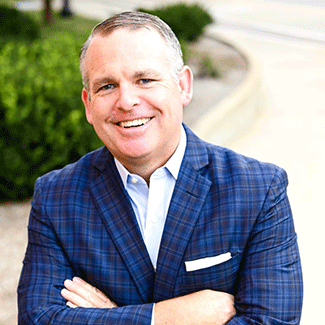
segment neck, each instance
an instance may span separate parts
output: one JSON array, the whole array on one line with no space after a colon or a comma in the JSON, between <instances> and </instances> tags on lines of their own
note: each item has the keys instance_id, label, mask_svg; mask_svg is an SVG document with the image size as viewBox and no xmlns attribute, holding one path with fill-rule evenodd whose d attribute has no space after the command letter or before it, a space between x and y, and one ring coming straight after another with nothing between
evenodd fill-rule
<instances>
[{"instance_id":1,"label":"neck","mask_svg":"<svg viewBox=\"0 0 325 325\"><path fill-rule=\"evenodd\" d=\"M174 153L177 147L176 146L167 157L161 157L158 160L156 156L155 159L142 158L129 160L123 159L119 159L117 158L121 163L130 173L138 175L144 179L149 186L150 176L159 168L165 165L170 158Z\"/></svg>"},{"instance_id":2,"label":"neck","mask_svg":"<svg viewBox=\"0 0 325 325\"><path fill-rule=\"evenodd\" d=\"M166 146L161 150L157 149L151 152L146 155L136 157L124 156L118 156L113 154L115 157L130 173L135 174L141 177L149 184L150 177L157 169L165 165L174 154L176 151L181 141L181 131L179 135L174 137L174 141Z\"/></svg>"}]
</instances>

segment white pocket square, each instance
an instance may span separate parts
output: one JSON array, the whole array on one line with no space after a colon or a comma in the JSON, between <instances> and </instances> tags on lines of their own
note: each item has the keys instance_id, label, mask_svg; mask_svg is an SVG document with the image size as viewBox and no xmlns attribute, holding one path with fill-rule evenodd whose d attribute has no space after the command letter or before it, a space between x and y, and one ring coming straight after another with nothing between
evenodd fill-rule
<instances>
[{"instance_id":1,"label":"white pocket square","mask_svg":"<svg viewBox=\"0 0 325 325\"><path fill-rule=\"evenodd\" d=\"M186 271L189 272L198 270L206 268L220 264L227 261L231 259L232 257L230 252L228 252L223 254L211 257L208 257L195 260L191 261L185 261L185 263Z\"/></svg>"}]
</instances>

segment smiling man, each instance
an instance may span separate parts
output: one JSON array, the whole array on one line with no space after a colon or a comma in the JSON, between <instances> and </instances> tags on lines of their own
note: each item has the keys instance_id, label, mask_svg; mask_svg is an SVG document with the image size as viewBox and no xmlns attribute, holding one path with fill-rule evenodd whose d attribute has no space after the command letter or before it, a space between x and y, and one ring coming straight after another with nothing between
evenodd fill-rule
<instances>
[{"instance_id":1,"label":"smiling man","mask_svg":"<svg viewBox=\"0 0 325 325\"><path fill-rule=\"evenodd\" d=\"M192 95L192 73L188 66L184 66L178 41L168 26L158 18L144 13L126 12L115 16L96 26L80 52L80 64L84 85L82 96L88 122L92 124L104 147L86 155L77 162L39 178L36 183L29 224L29 240L18 290L19 324L270 324L299 324L302 301L302 282L300 260L290 207L286 193L287 175L281 168L239 155L227 149L208 144L196 137L182 121L182 109L190 102Z\"/></svg>"},{"instance_id":2,"label":"smiling man","mask_svg":"<svg viewBox=\"0 0 325 325\"><path fill-rule=\"evenodd\" d=\"M97 134L113 155L117 159L130 171L139 175L149 182L149 178L154 171L165 164L175 151L180 140L183 106L189 103L192 93L192 74L188 67L181 67L181 71L174 72L178 76L173 78L173 59L171 51L166 45L165 41L156 30L145 28L130 30L123 28L119 28L108 36L96 35L91 42L85 54L84 64L88 86L83 91L82 96L86 109L87 119L94 127Z\"/></svg>"}]
</instances>

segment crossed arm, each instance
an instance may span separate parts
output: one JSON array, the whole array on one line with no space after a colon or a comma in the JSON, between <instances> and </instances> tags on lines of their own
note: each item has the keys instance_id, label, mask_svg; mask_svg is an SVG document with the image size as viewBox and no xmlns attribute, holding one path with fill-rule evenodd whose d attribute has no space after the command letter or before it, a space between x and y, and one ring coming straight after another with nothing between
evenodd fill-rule
<instances>
[{"instance_id":1,"label":"crossed arm","mask_svg":"<svg viewBox=\"0 0 325 325\"><path fill-rule=\"evenodd\" d=\"M234 325L241 324L298 325L300 317L302 300L302 281L299 254L289 206L283 184L277 181L271 189L258 219L250 235L250 239L238 275L239 282L236 286L235 295L236 315L234 308L234 298L227 294L210 290L206 290L156 303L154 309L155 325L166 324L228 324ZM153 307L151 303L115 307L115 303L99 291L74 277L77 273L59 244L50 220L41 205L37 206L34 203L29 226L29 242L18 292L19 302L19 324L150 324ZM63 281L72 277L73 281L64 281L65 289L60 296ZM70 308L65 306L64 297L70 307L88 307L86 308Z\"/></svg>"},{"instance_id":2,"label":"crossed arm","mask_svg":"<svg viewBox=\"0 0 325 325\"><path fill-rule=\"evenodd\" d=\"M154 312L155 325L174 324L202 325L207 324L212 324L219 325L226 324L236 313L234 305L234 297L226 293L209 290L204 290L188 295L160 302L155 305ZM73 277L72 281L67 279L64 283L65 287L61 292L62 297L67 300L67 305L72 308L82 307L87 308L105 308L110 309L118 306L107 297L104 293L77 277Z\"/></svg>"},{"instance_id":3,"label":"crossed arm","mask_svg":"<svg viewBox=\"0 0 325 325\"><path fill-rule=\"evenodd\" d=\"M29 240L23 268L18 289L18 301L19 309L18 324L38 324L42 325L57 324L119 324L123 325L128 324L149 325L154 311L155 325L166 324L224 324L235 314L234 299L230 294L207 290L198 292L181 297L159 302L154 305L150 303L143 303L118 306L100 291L79 278L74 277L77 273L81 277L83 270L76 271L76 266L72 264L59 241L51 220L42 204L41 191L37 191L32 206L29 225ZM64 282L65 287L62 291L63 280L73 278ZM72 228L64 228L73 232ZM66 304L65 298L69 302L67 307ZM68 247L73 249L73 243ZM84 308L69 308L71 307L86 307Z\"/></svg>"}]
</instances>

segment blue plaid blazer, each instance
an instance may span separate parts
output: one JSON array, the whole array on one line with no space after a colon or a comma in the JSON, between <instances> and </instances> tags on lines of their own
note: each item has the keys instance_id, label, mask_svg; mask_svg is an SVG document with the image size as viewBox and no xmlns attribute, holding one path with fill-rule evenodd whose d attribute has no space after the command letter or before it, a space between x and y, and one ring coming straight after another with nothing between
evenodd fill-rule
<instances>
[{"instance_id":1,"label":"blue plaid blazer","mask_svg":"<svg viewBox=\"0 0 325 325\"><path fill-rule=\"evenodd\" d=\"M86 155L77 162L39 178L36 183L28 230L29 234L28 245L18 289L19 324L150 324L153 303L204 289L211 289L234 294L237 314L228 324L299 324L302 302L302 275L296 236L286 191L287 181L286 173L280 168L239 155L227 149L208 144L199 139L186 127L187 137L187 147L169 209L159 253L156 273L152 266L134 214L111 154L105 147ZM68 308L60 294L64 279L79 276L101 290L117 303L118 308L107 309ZM191 271L187 270L184 263L231 252L231 258L225 262Z\"/></svg>"}]
</instances>

